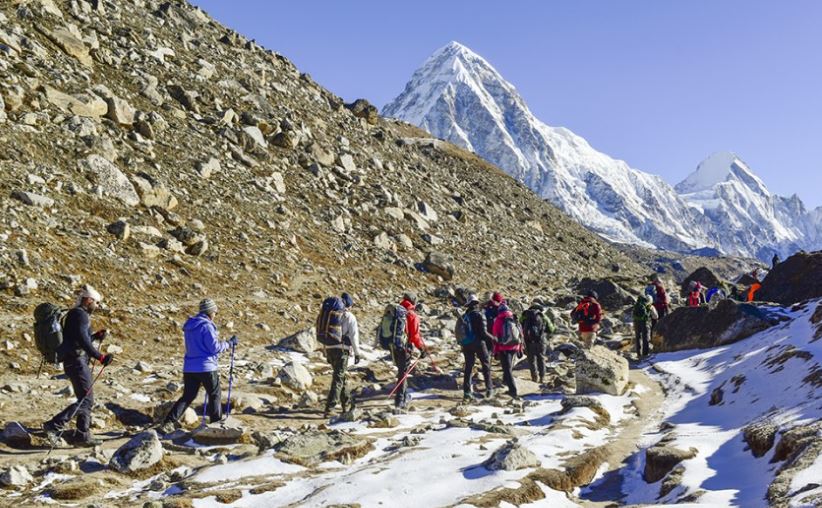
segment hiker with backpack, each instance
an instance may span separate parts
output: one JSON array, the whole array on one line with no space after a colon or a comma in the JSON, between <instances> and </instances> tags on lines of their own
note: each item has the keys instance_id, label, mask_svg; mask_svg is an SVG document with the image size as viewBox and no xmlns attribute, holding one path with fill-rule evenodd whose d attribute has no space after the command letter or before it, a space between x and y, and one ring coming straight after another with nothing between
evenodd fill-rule
<instances>
[{"instance_id":1,"label":"hiker with backpack","mask_svg":"<svg viewBox=\"0 0 822 508\"><path fill-rule=\"evenodd\" d=\"M390 350L393 361L398 370L397 375L397 382L394 389L396 409L403 410L408 407L407 379L418 360L412 361L414 348L420 349L420 359L425 358L427 354L426 347L421 337L419 317L416 312L417 296L411 292L405 292L399 305L388 305L384 313L377 331L378 342L383 349Z\"/></svg>"},{"instance_id":2,"label":"hiker with backpack","mask_svg":"<svg viewBox=\"0 0 822 508\"><path fill-rule=\"evenodd\" d=\"M705 295L702 291L703 287L701 283L697 281L691 281L689 284L689 290L687 299L688 307L699 307L702 305L706 304L706 300Z\"/></svg>"},{"instance_id":3,"label":"hiker with backpack","mask_svg":"<svg viewBox=\"0 0 822 508\"><path fill-rule=\"evenodd\" d=\"M547 336L555 332L555 326L546 313L542 299L534 298L530 307L524 311L521 320L525 343L525 348L532 381L543 384L545 375L545 358L547 342Z\"/></svg>"},{"instance_id":4,"label":"hiker with backpack","mask_svg":"<svg viewBox=\"0 0 822 508\"><path fill-rule=\"evenodd\" d=\"M89 358L93 358L102 364L102 370L113 362L113 355L100 353L93 345L93 340L102 340L108 332L104 329L92 334L90 322L91 315L98 309L103 297L91 285L85 285L75 294L77 299L75 305L64 317L62 325L62 342L57 349L56 358L63 363L64 372L70 381L77 401L43 424L43 428L51 442L55 444L72 418L76 416L77 445L93 447L103 442L93 436L90 431L91 416L94 400L92 388L94 383L89 366Z\"/></svg>"},{"instance_id":5,"label":"hiker with backpack","mask_svg":"<svg viewBox=\"0 0 822 508\"><path fill-rule=\"evenodd\" d=\"M220 381L218 362L219 355L235 347L240 340L234 335L227 341L220 341L218 330L214 322L218 307L212 299L203 299L199 305L199 313L187 319L183 327L185 347L183 370L183 394L172 407L159 429L163 434L169 434L179 427L178 422L184 412L196 398L202 385L207 395L207 410L211 424L222 420Z\"/></svg>"},{"instance_id":6,"label":"hiker with backpack","mask_svg":"<svg viewBox=\"0 0 822 508\"><path fill-rule=\"evenodd\" d=\"M652 333L659 319L661 319L668 315L670 311L670 299L662 283L658 274L653 274L651 277L651 283L646 289L646 294L650 294L653 298L653 305L657 312L658 318L651 320L651 332Z\"/></svg>"},{"instance_id":7,"label":"hiker with backpack","mask_svg":"<svg viewBox=\"0 0 822 508\"><path fill-rule=\"evenodd\" d=\"M478 295L472 294L467 298L466 309L457 322L456 336L461 348L465 360L463 382L464 401L469 401L474 399L471 382L475 361L479 360L486 388L485 397L490 399L494 394L492 381L489 351L487 347L487 342L493 342L494 338L488 331L484 313L480 309Z\"/></svg>"},{"instance_id":8,"label":"hiker with backpack","mask_svg":"<svg viewBox=\"0 0 822 508\"><path fill-rule=\"evenodd\" d=\"M589 349L594 345L603 315L601 306L598 301L598 294L593 290L589 290L584 297L571 312L572 321L578 324L578 335L585 348Z\"/></svg>"},{"instance_id":9,"label":"hiker with backpack","mask_svg":"<svg viewBox=\"0 0 822 508\"><path fill-rule=\"evenodd\" d=\"M351 310L354 304L353 298L347 293L343 293L340 298L330 297L324 301L317 323L317 339L324 347L327 360L333 369L332 380L323 415L328 418L339 400L343 414L354 409L355 403L346 382L346 376L350 354L353 352L355 365L360 362L359 336L358 322Z\"/></svg>"},{"instance_id":10,"label":"hiker with backpack","mask_svg":"<svg viewBox=\"0 0 822 508\"><path fill-rule=\"evenodd\" d=\"M486 321L487 332L493 337L493 327L501 305L506 303L503 295L499 292L494 292L490 294L484 309L484 313ZM493 344L490 340L486 345L491 352Z\"/></svg>"},{"instance_id":11,"label":"hiker with backpack","mask_svg":"<svg viewBox=\"0 0 822 508\"><path fill-rule=\"evenodd\" d=\"M638 297L632 312L635 335L636 352L639 359L650 355L650 347L649 343L651 334L651 329L650 325L653 320L658 319L658 314L653 304L653 297L644 293Z\"/></svg>"},{"instance_id":12,"label":"hiker with backpack","mask_svg":"<svg viewBox=\"0 0 822 508\"><path fill-rule=\"evenodd\" d=\"M503 372L503 381L508 388L508 395L514 398L518 398L518 392L513 373L514 359L522 350L522 331L518 321L513 313L509 308L505 302L499 305L499 311L493 325L493 334L496 339L493 346L493 352L499 359Z\"/></svg>"}]
</instances>

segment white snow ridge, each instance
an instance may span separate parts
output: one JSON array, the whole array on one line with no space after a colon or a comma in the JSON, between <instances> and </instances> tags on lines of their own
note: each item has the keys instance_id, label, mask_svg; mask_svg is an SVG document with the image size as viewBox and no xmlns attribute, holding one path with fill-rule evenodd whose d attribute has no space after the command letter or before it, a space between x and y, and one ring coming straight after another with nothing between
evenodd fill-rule
<instances>
[{"instance_id":1,"label":"white snow ridge","mask_svg":"<svg viewBox=\"0 0 822 508\"><path fill-rule=\"evenodd\" d=\"M798 249L822 245L819 209L809 214L798 197L784 198L770 194L762 182L733 154L718 154L711 157L675 189L657 176L639 171L592 148L585 139L564 128L548 126L534 116L514 87L480 56L458 42L451 42L434 53L414 74L402 93L384 108L382 114L420 126L436 136L471 150L498 166L586 226L613 241L682 251L710 247L725 253L770 258L775 251L785 255Z\"/></svg>"}]
</instances>

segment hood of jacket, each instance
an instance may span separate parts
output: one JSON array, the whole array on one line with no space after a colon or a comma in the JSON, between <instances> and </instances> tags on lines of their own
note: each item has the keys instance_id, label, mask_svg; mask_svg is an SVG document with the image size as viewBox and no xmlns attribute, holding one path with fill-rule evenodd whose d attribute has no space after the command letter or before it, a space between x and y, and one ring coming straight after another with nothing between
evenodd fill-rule
<instances>
[{"instance_id":1,"label":"hood of jacket","mask_svg":"<svg viewBox=\"0 0 822 508\"><path fill-rule=\"evenodd\" d=\"M187 332L195 332L200 331L204 329L209 329L215 326L211 320L204 314L201 313L189 318L185 323L182 329Z\"/></svg>"},{"instance_id":2,"label":"hood of jacket","mask_svg":"<svg viewBox=\"0 0 822 508\"><path fill-rule=\"evenodd\" d=\"M400 305L410 311L414 311L416 308L415 304L414 304L410 301L407 299L403 299L400 303Z\"/></svg>"}]
</instances>

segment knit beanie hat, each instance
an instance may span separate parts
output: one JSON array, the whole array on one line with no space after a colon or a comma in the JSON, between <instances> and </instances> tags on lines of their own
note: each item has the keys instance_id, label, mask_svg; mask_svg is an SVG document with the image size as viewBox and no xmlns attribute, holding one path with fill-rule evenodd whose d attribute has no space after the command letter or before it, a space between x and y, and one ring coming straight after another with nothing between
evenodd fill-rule
<instances>
[{"instance_id":1,"label":"knit beanie hat","mask_svg":"<svg viewBox=\"0 0 822 508\"><path fill-rule=\"evenodd\" d=\"M217 310L217 305L213 300L206 298L201 301L199 305L199 313L212 314Z\"/></svg>"}]
</instances>

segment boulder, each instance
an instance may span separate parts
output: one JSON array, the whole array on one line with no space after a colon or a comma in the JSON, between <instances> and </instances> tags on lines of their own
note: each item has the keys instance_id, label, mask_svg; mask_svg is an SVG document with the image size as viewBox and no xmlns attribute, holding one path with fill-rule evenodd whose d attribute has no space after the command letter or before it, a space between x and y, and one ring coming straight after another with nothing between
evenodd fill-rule
<instances>
[{"instance_id":1,"label":"boulder","mask_svg":"<svg viewBox=\"0 0 822 508\"><path fill-rule=\"evenodd\" d=\"M115 222L110 224L106 228L107 232L111 234L121 240L126 241L130 237L131 231L130 225L124 220L119 220Z\"/></svg>"},{"instance_id":2,"label":"boulder","mask_svg":"<svg viewBox=\"0 0 822 508\"><path fill-rule=\"evenodd\" d=\"M73 96L62 92L46 85L43 90L49 103L62 110L81 117L98 118L106 115L108 108L106 101L94 94L79 94Z\"/></svg>"},{"instance_id":3,"label":"boulder","mask_svg":"<svg viewBox=\"0 0 822 508\"><path fill-rule=\"evenodd\" d=\"M371 442L358 436L335 430L329 431L316 430L297 434L286 440L278 449L277 457L285 462L297 464L307 467L312 467L324 462L337 460L343 463L349 463L364 455L373 449Z\"/></svg>"},{"instance_id":4,"label":"boulder","mask_svg":"<svg viewBox=\"0 0 822 508\"><path fill-rule=\"evenodd\" d=\"M744 440L748 445L754 457L758 458L763 456L773 447L778 429L778 426L773 421L756 422L747 426L743 429L743 434Z\"/></svg>"},{"instance_id":5,"label":"boulder","mask_svg":"<svg viewBox=\"0 0 822 508\"><path fill-rule=\"evenodd\" d=\"M345 108L349 110L356 117L365 119L369 125L376 125L379 118L379 113L377 108L364 99L356 99L353 103L345 104Z\"/></svg>"},{"instance_id":6,"label":"boulder","mask_svg":"<svg viewBox=\"0 0 822 508\"><path fill-rule=\"evenodd\" d=\"M706 288L711 288L720 286L722 282L711 270L705 267L700 267L685 278L680 287L680 294L684 296L688 294L689 290L689 286L692 281L698 282Z\"/></svg>"},{"instance_id":7,"label":"boulder","mask_svg":"<svg viewBox=\"0 0 822 508\"><path fill-rule=\"evenodd\" d=\"M82 64L87 67L92 67L93 61L89 53L89 49L82 40L73 34L68 30L64 28L58 28L48 33L48 37L67 54L77 59Z\"/></svg>"},{"instance_id":8,"label":"boulder","mask_svg":"<svg viewBox=\"0 0 822 508\"><path fill-rule=\"evenodd\" d=\"M241 423L232 417L228 417L227 419L201 427L192 432L192 437L197 443L210 446L212 445L231 444L236 443L241 440L245 433L245 429Z\"/></svg>"},{"instance_id":9,"label":"boulder","mask_svg":"<svg viewBox=\"0 0 822 508\"><path fill-rule=\"evenodd\" d=\"M16 487L24 486L34 481L34 479L25 466L19 465L12 465L0 474L0 485L7 487L11 486Z\"/></svg>"},{"instance_id":10,"label":"boulder","mask_svg":"<svg viewBox=\"0 0 822 508\"><path fill-rule=\"evenodd\" d=\"M54 200L48 197L24 191L17 190L12 192L11 197L27 205L43 208L49 208L54 206Z\"/></svg>"},{"instance_id":11,"label":"boulder","mask_svg":"<svg viewBox=\"0 0 822 508\"><path fill-rule=\"evenodd\" d=\"M119 97L113 95L107 98L106 97L107 109L106 117L120 125L126 125L130 126L134 123L135 113L135 109L125 100Z\"/></svg>"},{"instance_id":12,"label":"boulder","mask_svg":"<svg viewBox=\"0 0 822 508\"><path fill-rule=\"evenodd\" d=\"M609 310L618 310L635 302L635 298L628 293L621 287L612 281L607 279L599 280L584 278L577 284L576 289L578 293L583 295L589 291L594 290L598 295L598 300L604 309Z\"/></svg>"},{"instance_id":13,"label":"boulder","mask_svg":"<svg viewBox=\"0 0 822 508\"><path fill-rule=\"evenodd\" d=\"M778 322L764 310L750 304L739 303L725 298L713 309L704 306L695 308L683 307L678 308L657 323L652 339L655 352L667 352L698 348L709 348L731 343L741 340L767 328Z\"/></svg>"},{"instance_id":14,"label":"boulder","mask_svg":"<svg viewBox=\"0 0 822 508\"><path fill-rule=\"evenodd\" d=\"M122 201L125 205L134 206L140 204L140 197L132 184L123 172L115 165L104 157L95 154L79 161L79 166L89 180L99 186L104 193Z\"/></svg>"},{"instance_id":15,"label":"boulder","mask_svg":"<svg viewBox=\"0 0 822 508\"><path fill-rule=\"evenodd\" d=\"M298 391L302 391L308 388L314 383L311 375L307 368L298 363L290 362L283 367L278 374L278 378L287 386Z\"/></svg>"},{"instance_id":16,"label":"boulder","mask_svg":"<svg viewBox=\"0 0 822 508\"><path fill-rule=\"evenodd\" d=\"M489 470L494 471L502 470L511 471L534 467L539 467L541 463L534 453L522 446L517 442L512 441L505 444L494 452L490 458L483 463L484 467Z\"/></svg>"},{"instance_id":17,"label":"boulder","mask_svg":"<svg viewBox=\"0 0 822 508\"><path fill-rule=\"evenodd\" d=\"M628 360L602 346L595 346L590 349L582 350L575 363L576 393L581 394L596 392L600 392L612 395L622 395L627 386L629 369Z\"/></svg>"},{"instance_id":18,"label":"boulder","mask_svg":"<svg viewBox=\"0 0 822 508\"><path fill-rule=\"evenodd\" d=\"M424 262L422 263L425 270L441 277L445 280L452 280L454 273L453 259L449 256L438 252L433 251L428 253Z\"/></svg>"},{"instance_id":19,"label":"boulder","mask_svg":"<svg viewBox=\"0 0 822 508\"><path fill-rule=\"evenodd\" d=\"M659 445L646 449L646 459L643 477L647 483L654 483L660 480L673 470L676 465L683 461L696 457L698 451L695 447L688 450L679 449L671 446Z\"/></svg>"},{"instance_id":20,"label":"boulder","mask_svg":"<svg viewBox=\"0 0 822 508\"><path fill-rule=\"evenodd\" d=\"M168 211L175 209L178 205L178 201L174 195L167 189L165 185L144 173L140 173L132 177L132 182L140 195L143 205L149 208L156 207Z\"/></svg>"},{"instance_id":21,"label":"boulder","mask_svg":"<svg viewBox=\"0 0 822 508\"><path fill-rule=\"evenodd\" d=\"M318 346L316 339L316 329L313 327L296 332L292 335L282 339L279 341L278 346L284 348L303 353L310 354L316 350Z\"/></svg>"},{"instance_id":22,"label":"boulder","mask_svg":"<svg viewBox=\"0 0 822 508\"><path fill-rule=\"evenodd\" d=\"M149 430L137 434L115 452L109 463L110 468L122 473L130 473L146 469L158 463L163 457L163 447L155 430Z\"/></svg>"},{"instance_id":23,"label":"boulder","mask_svg":"<svg viewBox=\"0 0 822 508\"><path fill-rule=\"evenodd\" d=\"M762 282L762 286L756 295L757 300L778 303L782 305L791 305L803 301L822 297L822 286L819 282L822 278L822 250L810 253L800 252L790 257L772 269Z\"/></svg>"},{"instance_id":24,"label":"boulder","mask_svg":"<svg viewBox=\"0 0 822 508\"><path fill-rule=\"evenodd\" d=\"M23 425L15 421L6 423L2 433L2 440L10 446L20 448L27 448L31 446L32 440L31 434L27 431Z\"/></svg>"},{"instance_id":25,"label":"boulder","mask_svg":"<svg viewBox=\"0 0 822 508\"><path fill-rule=\"evenodd\" d=\"M221 172L221 165L219 160L213 157L204 162L197 162L196 169L198 173L202 178L206 179L210 178L213 174Z\"/></svg>"}]
</instances>

